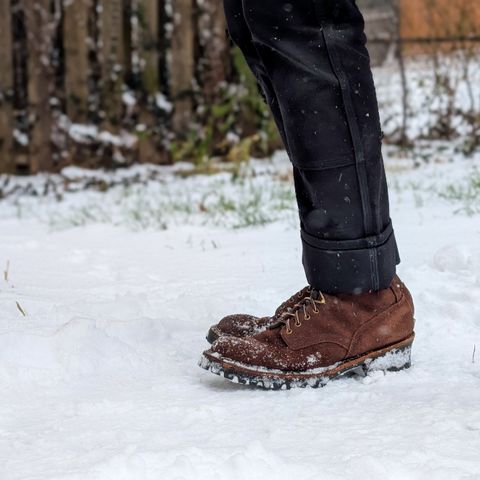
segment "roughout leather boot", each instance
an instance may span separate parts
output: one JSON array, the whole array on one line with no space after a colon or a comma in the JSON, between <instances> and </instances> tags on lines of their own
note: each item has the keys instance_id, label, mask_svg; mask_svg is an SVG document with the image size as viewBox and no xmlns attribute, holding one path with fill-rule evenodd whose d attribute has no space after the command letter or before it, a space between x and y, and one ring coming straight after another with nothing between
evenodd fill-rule
<instances>
[{"instance_id":1,"label":"roughout leather boot","mask_svg":"<svg viewBox=\"0 0 480 480\"><path fill-rule=\"evenodd\" d=\"M300 301L310 295L311 291L310 287L305 287L280 305L276 310L273 316L269 317L258 317L247 314L235 314L226 316L217 324L212 326L209 330L206 338L209 343L212 343L222 336L245 337L260 333L278 322L280 318L288 309L292 308Z\"/></svg>"},{"instance_id":2,"label":"roughout leather boot","mask_svg":"<svg viewBox=\"0 0 480 480\"><path fill-rule=\"evenodd\" d=\"M395 277L389 288L372 293L328 295L314 290L291 309L283 313L278 322L262 333L249 337L221 337L201 357L200 366L233 382L271 389L288 389L294 387L321 387L331 379L350 372L365 374L372 370L395 371L410 367L411 349L414 338L414 308L411 295L399 278Z\"/></svg>"}]
</instances>

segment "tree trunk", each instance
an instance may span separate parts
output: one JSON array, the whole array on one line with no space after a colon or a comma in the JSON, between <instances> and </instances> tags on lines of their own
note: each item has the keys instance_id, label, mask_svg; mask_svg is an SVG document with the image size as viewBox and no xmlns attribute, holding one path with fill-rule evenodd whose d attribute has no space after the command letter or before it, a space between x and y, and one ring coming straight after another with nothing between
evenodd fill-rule
<instances>
[{"instance_id":1,"label":"tree trunk","mask_svg":"<svg viewBox=\"0 0 480 480\"><path fill-rule=\"evenodd\" d=\"M29 150L31 173L53 169L51 133L53 123L50 102L52 79L52 69L50 64L52 44L50 4L50 0L23 0L22 5L25 16L27 34L28 56L27 64L29 116L31 123L31 130Z\"/></svg>"},{"instance_id":2,"label":"tree trunk","mask_svg":"<svg viewBox=\"0 0 480 480\"><path fill-rule=\"evenodd\" d=\"M92 0L76 0L64 2L64 23L63 34L65 62L65 74L66 108L69 119L75 122L82 123L86 123L88 116L88 102L89 90L88 86L89 74L88 45L87 43L89 34L88 27L88 19L89 11L92 7Z\"/></svg>"},{"instance_id":3,"label":"tree trunk","mask_svg":"<svg viewBox=\"0 0 480 480\"><path fill-rule=\"evenodd\" d=\"M175 132L179 133L184 132L191 120L193 105L192 91L195 68L194 51L195 25L193 15L193 0L172 0L174 19L172 38L171 53L170 78L171 92L174 103L173 126Z\"/></svg>"},{"instance_id":4,"label":"tree trunk","mask_svg":"<svg viewBox=\"0 0 480 480\"><path fill-rule=\"evenodd\" d=\"M9 0L0 0L0 173L5 172L10 173L14 171L13 146L13 108L12 104L13 88L13 71L11 13Z\"/></svg>"}]
</instances>

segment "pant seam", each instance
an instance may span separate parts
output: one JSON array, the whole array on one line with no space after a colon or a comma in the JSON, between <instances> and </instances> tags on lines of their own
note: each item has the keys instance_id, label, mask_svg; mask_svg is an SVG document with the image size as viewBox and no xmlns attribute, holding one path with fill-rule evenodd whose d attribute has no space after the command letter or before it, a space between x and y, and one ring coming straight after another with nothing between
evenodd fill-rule
<instances>
[{"instance_id":1,"label":"pant seam","mask_svg":"<svg viewBox=\"0 0 480 480\"><path fill-rule=\"evenodd\" d=\"M340 88L344 105L346 117L352 141L356 163L356 168L363 211L365 235L369 235L373 230L373 221L371 208L368 197L368 181L366 171L365 156L360 136L360 132L354 109L348 80L340 64L337 59L335 47L330 41L330 35L333 27L324 21L320 20L322 33L324 39L327 52L333 72L337 78ZM379 278L377 254L376 250L372 249L370 255L370 263L372 286L373 290L377 290L379 285Z\"/></svg>"}]
</instances>

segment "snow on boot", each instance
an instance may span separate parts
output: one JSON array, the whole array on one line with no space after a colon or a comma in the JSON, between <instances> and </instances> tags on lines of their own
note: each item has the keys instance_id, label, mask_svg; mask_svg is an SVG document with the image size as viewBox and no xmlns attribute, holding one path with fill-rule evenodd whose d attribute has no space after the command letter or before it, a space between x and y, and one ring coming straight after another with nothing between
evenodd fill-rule
<instances>
[{"instance_id":1,"label":"snow on boot","mask_svg":"<svg viewBox=\"0 0 480 480\"><path fill-rule=\"evenodd\" d=\"M235 314L224 317L219 323L210 328L206 338L209 343L212 343L222 336L245 337L260 333L267 329L278 322L280 317L289 309L293 308L298 302L309 296L311 291L310 287L305 287L280 305L276 310L273 316L269 317L257 317L247 314Z\"/></svg>"},{"instance_id":2,"label":"snow on boot","mask_svg":"<svg viewBox=\"0 0 480 480\"><path fill-rule=\"evenodd\" d=\"M313 290L292 308L281 315L276 325L256 335L242 338L230 336L221 337L203 355L200 361L201 367L234 382L271 389L288 389L294 387L319 387L325 385L330 379L352 372L364 374L376 370L387 371L404 369L410 366L411 347L414 339L414 309L411 295L399 278L395 277L388 289L370 293L329 295Z\"/></svg>"}]
</instances>

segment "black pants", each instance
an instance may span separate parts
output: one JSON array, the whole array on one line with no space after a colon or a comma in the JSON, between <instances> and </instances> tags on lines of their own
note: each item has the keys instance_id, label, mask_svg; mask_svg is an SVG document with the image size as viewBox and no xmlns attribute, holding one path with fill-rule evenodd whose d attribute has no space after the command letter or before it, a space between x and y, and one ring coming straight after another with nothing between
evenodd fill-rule
<instances>
[{"instance_id":1,"label":"black pants","mask_svg":"<svg viewBox=\"0 0 480 480\"><path fill-rule=\"evenodd\" d=\"M328 293L349 293L383 289L389 286L399 262L398 252L389 214L388 194L381 150L381 133L376 96L366 44L363 18L354 0L223 0L230 36L241 50L264 92L292 163L301 223L304 267L309 284Z\"/></svg>"}]
</instances>

